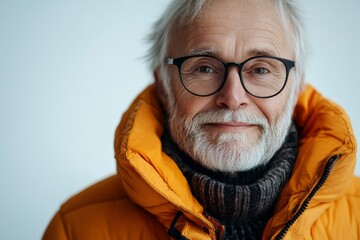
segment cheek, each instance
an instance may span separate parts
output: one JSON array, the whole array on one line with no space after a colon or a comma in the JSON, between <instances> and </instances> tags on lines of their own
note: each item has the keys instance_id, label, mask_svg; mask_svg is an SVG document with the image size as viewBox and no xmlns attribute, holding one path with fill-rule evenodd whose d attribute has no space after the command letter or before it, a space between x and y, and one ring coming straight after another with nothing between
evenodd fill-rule
<instances>
[{"instance_id":1,"label":"cheek","mask_svg":"<svg viewBox=\"0 0 360 240\"><path fill-rule=\"evenodd\" d=\"M177 95L176 103L179 113L181 114L187 118L193 118L197 113L205 111L208 109L209 101L208 99L202 97L198 97L191 94L185 90L178 94Z\"/></svg>"},{"instance_id":2,"label":"cheek","mask_svg":"<svg viewBox=\"0 0 360 240\"><path fill-rule=\"evenodd\" d=\"M212 97L199 97L192 94L187 91L182 84L177 73L177 72L171 74L171 81L170 79L171 90L172 94L170 96L174 97L175 101L175 105L177 109L178 113L187 118L192 118L198 113L206 110L210 106L212 101L213 101Z\"/></svg>"},{"instance_id":3,"label":"cheek","mask_svg":"<svg viewBox=\"0 0 360 240\"><path fill-rule=\"evenodd\" d=\"M284 111L286 103L286 96L282 95L280 95L274 98L267 99L267 101L263 101L260 103L258 105L259 108L266 117L270 125L272 125L277 121Z\"/></svg>"},{"instance_id":4,"label":"cheek","mask_svg":"<svg viewBox=\"0 0 360 240\"><path fill-rule=\"evenodd\" d=\"M292 72L289 76L289 80L283 91L278 95L265 101L261 102L262 106L261 107L259 106L267 118L270 124L274 124L278 119L284 113L287 106L292 100L290 94L295 94L294 91L294 83L292 79L294 79Z\"/></svg>"}]
</instances>

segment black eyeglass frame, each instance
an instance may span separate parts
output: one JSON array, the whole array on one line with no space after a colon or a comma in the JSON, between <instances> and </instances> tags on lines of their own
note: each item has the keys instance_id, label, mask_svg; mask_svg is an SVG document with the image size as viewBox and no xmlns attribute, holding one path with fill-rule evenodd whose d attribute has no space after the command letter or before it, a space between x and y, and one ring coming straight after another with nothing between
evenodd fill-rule
<instances>
[{"instance_id":1,"label":"black eyeglass frame","mask_svg":"<svg viewBox=\"0 0 360 240\"><path fill-rule=\"evenodd\" d=\"M242 86L247 93L257 98L270 98L275 96L282 92L285 87L287 83L290 70L295 66L295 61L273 56L256 56L249 58L244 61L240 63L232 62L225 62L218 58L210 55L188 55L190 56L185 56L177 58L167 58L166 63L170 65L176 65L178 69L181 82L185 89L192 94L196 96L202 97L206 97L214 94L221 90L224 86L226 82L228 75L228 68L232 66L238 67L238 72ZM242 76L241 71L242 73L242 68L247 62L257 58L266 58L275 59L281 61L284 65L286 69L286 77L283 85L280 90L276 93L272 95L263 97L255 95L248 91L243 82ZM208 57L213 58L221 62L224 66L225 71L223 79L221 84L218 89L211 93L207 94L198 94L194 93L187 88L184 83L182 79L181 69L182 65L186 60L195 57Z\"/></svg>"}]
</instances>

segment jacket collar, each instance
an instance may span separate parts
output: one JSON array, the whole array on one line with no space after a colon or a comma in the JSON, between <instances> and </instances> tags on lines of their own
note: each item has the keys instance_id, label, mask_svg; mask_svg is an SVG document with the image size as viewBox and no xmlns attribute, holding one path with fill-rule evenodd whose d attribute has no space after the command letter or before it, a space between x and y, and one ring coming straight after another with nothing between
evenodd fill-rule
<instances>
[{"instance_id":1,"label":"jacket collar","mask_svg":"<svg viewBox=\"0 0 360 240\"><path fill-rule=\"evenodd\" d=\"M186 179L174 161L162 151L160 138L163 132L164 120L164 114L156 96L153 84L138 96L124 114L115 134L115 157L117 161L117 168L128 196L136 203L154 215L168 230L175 216L179 211L183 212L188 220L185 225L189 229L187 237L192 240L191 234L202 235L202 239L215 239L216 230L213 223L203 215L203 208L198 202L192 194ZM205 232L201 229L207 229Z\"/></svg>"}]
</instances>

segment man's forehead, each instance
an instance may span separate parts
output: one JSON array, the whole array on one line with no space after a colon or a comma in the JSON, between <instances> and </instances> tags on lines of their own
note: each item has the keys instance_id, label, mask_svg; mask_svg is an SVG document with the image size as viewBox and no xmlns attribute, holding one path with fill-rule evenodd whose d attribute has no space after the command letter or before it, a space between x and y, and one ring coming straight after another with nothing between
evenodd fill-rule
<instances>
[{"instance_id":1,"label":"man's forehead","mask_svg":"<svg viewBox=\"0 0 360 240\"><path fill-rule=\"evenodd\" d=\"M218 1L214 1L207 5L205 9L197 19L185 26L175 28L173 32L172 41L170 48L169 54L174 55L197 55L202 54L207 55L224 56L224 58L234 58L233 61L239 61L249 56L264 55L290 57L290 54L282 54L288 42L285 32L283 23L280 18L274 5L271 9L267 9L262 6L256 6L250 1L243 1L223 0L221 5L217 6ZM238 2L246 2L246 4L237 4ZM253 0L257 2L264 0ZM269 6L269 1L265 1ZM243 8L246 5L246 9Z\"/></svg>"},{"instance_id":2,"label":"man's forehead","mask_svg":"<svg viewBox=\"0 0 360 240\"><path fill-rule=\"evenodd\" d=\"M268 17L278 20L279 14L275 0L214 0L207 3L196 20L207 19L207 20L212 19L216 20L220 17L227 18L233 20L237 20L243 22L247 20L249 16L264 18Z\"/></svg>"}]
</instances>

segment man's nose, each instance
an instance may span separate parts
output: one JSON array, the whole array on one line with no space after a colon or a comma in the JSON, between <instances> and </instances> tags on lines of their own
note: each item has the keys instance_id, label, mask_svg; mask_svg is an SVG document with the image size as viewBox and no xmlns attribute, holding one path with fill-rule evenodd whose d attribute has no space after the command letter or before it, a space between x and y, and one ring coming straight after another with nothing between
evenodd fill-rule
<instances>
[{"instance_id":1,"label":"man's nose","mask_svg":"<svg viewBox=\"0 0 360 240\"><path fill-rule=\"evenodd\" d=\"M230 67L229 70L227 78L223 87L217 94L216 103L219 107L233 110L241 108L246 108L249 103L249 97L247 93L243 87L240 80L240 76L237 67Z\"/></svg>"}]
</instances>

